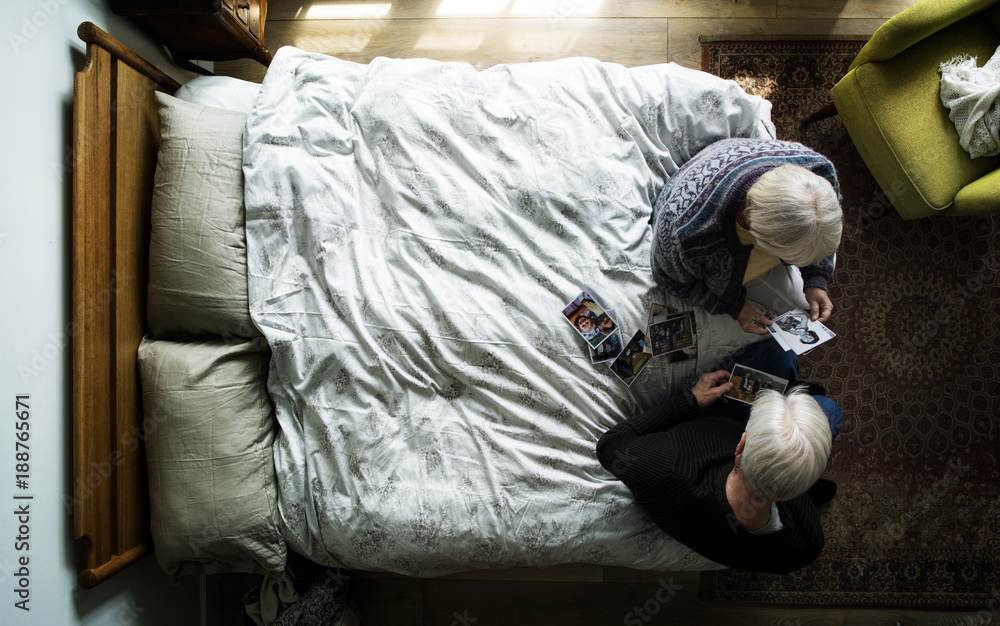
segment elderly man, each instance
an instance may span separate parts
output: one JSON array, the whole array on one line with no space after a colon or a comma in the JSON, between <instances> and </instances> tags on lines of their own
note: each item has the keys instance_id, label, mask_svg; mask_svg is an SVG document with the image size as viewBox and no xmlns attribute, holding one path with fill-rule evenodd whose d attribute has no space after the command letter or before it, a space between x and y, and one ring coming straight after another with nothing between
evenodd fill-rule
<instances>
[{"instance_id":1,"label":"elderly man","mask_svg":"<svg viewBox=\"0 0 1000 626\"><path fill-rule=\"evenodd\" d=\"M666 533L705 557L734 569L781 573L791 572L812 562L822 550L824 538L817 508L835 495L836 484L819 478L828 460L832 442L831 426L841 418L831 400L821 406L804 385L784 396L775 391L763 391L750 410L748 420L704 410L717 405L732 385L726 369L704 374L691 390L678 394L663 405L633 417L609 429L597 443L597 456L602 465L629 487L638 503Z\"/></svg>"},{"instance_id":2,"label":"elderly man","mask_svg":"<svg viewBox=\"0 0 1000 626\"><path fill-rule=\"evenodd\" d=\"M668 181L656 199L652 215L653 239L651 258L654 279L670 294L715 314L727 314L737 320L746 332L765 334L771 319L747 303L747 296L781 312L795 308L809 309L811 320L825 322L834 308L826 289L834 268L834 255L840 243L843 219L835 169L827 158L798 143L766 139L733 138L714 142L689 160Z\"/></svg>"}]
</instances>

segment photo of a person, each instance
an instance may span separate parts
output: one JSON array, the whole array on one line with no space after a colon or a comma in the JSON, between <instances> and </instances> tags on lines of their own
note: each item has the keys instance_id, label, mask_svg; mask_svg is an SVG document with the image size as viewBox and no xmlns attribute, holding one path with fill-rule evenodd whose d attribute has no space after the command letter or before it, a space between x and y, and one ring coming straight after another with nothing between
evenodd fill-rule
<instances>
[{"instance_id":1,"label":"photo of a person","mask_svg":"<svg viewBox=\"0 0 1000 626\"><path fill-rule=\"evenodd\" d=\"M801 334L799 338L802 343L807 344L813 344L819 341L819 337L815 332L811 330L807 330Z\"/></svg>"},{"instance_id":2,"label":"photo of a person","mask_svg":"<svg viewBox=\"0 0 1000 626\"><path fill-rule=\"evenodd\" d=\"M597 324L599 331L608 328L613 324L613 330L608 334L608 338L598 346L590 350L592 363L596 364L611 361L621 353L622 349L622 339L620 329L617 324L617 315L615 309L608 309L605 316L598 317Z\"/></svg>"},{"instance_id":3,"label":"photo of a person","mask_svg":"<svg viewBox=\"0 0 1000 626\"><path fill-rule=\"evenodd\" d=\"M788 385L787 380L759 370L742 365L736 364L733 369L730 379L733 385L724 396L737 401L752 404L760 392L773 389L783 393Z\"/></svg>"},{"instance_id":4,"label":"photo of a person","mask_svg":"<svg viewBox=\"0 0 1000 626\"><path fill-rule=\"evenodd\" d=\"M612 335L598 347L592 350L592 363L598 363L605 362L614 359L622 352L621 337L620 332L616 332Z\"/></svg>"},{"instance_id":5,"label":"photo of a person","mask_svg":"<svg viewBox=\"0 0 1000 626\"><path fill-rule=\"evenodd\" d=\"M586 340L590 341L596 337L600 332L596 324L596 318L593 313L588 310L583 310L576 318L575 326L580 333Z\"/></svg>"},{"instance_id":6,"label":"photo of a person","mask_svg":"<svg viewBox=\"0 0 1000 626\"><path fill-rule=\"evenodd\" d=\"M778 325L781 329L788 333L795 334L801 334L808 330L809 319L805 312L793 310L780 317L775 319L774 323Z\"/></svg>"},{"instance_id":7,"label":"photo of a person","mask_svg":"<svg viewBox=\"0 0 1000 626\"><path fill-rule=\"evenodd\" d=\"M611 365L611 370L625 385L629 387L653 356L644 352L645 334L641 331L636 331L628 343Z\"/></svg>"},{"instance_id":8,"label":"photo of a person","mask_svg":"<svg viewBox=\"0 0 1000 626\"><path fill-rule=\"evenodd\" d=\"M606 313L597 317L596 323L597 327L602 333L609 334L613 332L617 326L613 319Z\"/></svg>"},{"instance_id":9,"label":"photo of a person","mask_svg":"<svg viewBox=\"0 0 1000 626\"><path fill-rule=\"evenodd\" d=\"M565 306L562 312L564 317L588 343L593 348L599 346L617 327L614 319L608 316L605 310L588 291L583 291L578 296Z\"/></svg>"},{"instance_id":10,"label":"photo of a person","mask_svg":"<svg viewBox=\"0 0 1000 626\"><path fill-rule=\"evenodd\" d=\"M651 351L654 356L659 356L693 346L694 342L694 336L692 318L688 313L671 317L664 321L649 325L648 329L651 345Z\"/></svg>"},{"instance_id":11,"label":"photo of a person","mask_svg":"<svg viewBox=\"0 0 1000 626\"><path fill-rule=\"evenodd\" d=\"M811 321L807 312L803 310L792 310L774 319L773 324L768 329L784 348L790 350L800 355L834 337L834 333L821 323L817 321Z\"/></svg>"},{"instance_id":12,"label":"photo of a person","mask_svg":"<svg viewBox=\"0 0 1000 626\"><path fill-rule=\"evenodd\" d=\"M807 344L811 344L816 343L819 339L818 335L813 331L809 329L809 319L804 311L792 311L774 321L779 327L787 333L797 336L802 343Z\"/></svg>"}]
</instances>

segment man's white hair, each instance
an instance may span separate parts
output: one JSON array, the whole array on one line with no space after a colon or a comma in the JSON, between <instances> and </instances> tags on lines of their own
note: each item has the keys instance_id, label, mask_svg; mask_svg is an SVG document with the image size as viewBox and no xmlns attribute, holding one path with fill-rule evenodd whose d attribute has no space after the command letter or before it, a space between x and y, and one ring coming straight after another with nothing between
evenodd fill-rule
<instances>
[{"instance_id":1,"label":"man's white hair","mask_svg":"<svg viewBox=\"0 0 1000 626\"><path fill-rule=\"evenodd\" d=\"M746 440L741 459L741 473L750 496L760 500L786 501L803 493L816 482L826 467L832 443L832 436L828 418L817 402L802 388L794 388L787 396L772 390L761 392L752 405L746 431Z\"/></svg>"},{"instance_id":2,"label":"man's white hair","mask_svg":"<svg viewBox=\"0 0 1000 626\"><path fill-rule=\"evenodd\" d=\"M756 245L769 254L800 267L817 264L834 253L840 245L843 226L843 214L836 191L828 180L801 166L783 165L767 172L747 191L745 217Z\"/></svg>"}]
</instances>

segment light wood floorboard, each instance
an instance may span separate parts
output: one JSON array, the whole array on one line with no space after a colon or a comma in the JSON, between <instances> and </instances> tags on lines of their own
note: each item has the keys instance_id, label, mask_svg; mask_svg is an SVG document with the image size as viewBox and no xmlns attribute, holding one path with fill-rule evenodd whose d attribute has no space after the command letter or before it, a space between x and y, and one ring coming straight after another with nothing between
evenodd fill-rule
<instances>
[{"instance_id":1,"label":"light wood floorboard","mask_svg":"<svg viewBox=\"0 0 1000 626\"><path fill-rule=\"evenodd\" d=\"M404 58L418 57L467 62L480 69L497 64L540 61L577 56L587 56L631 66L674 61L688 67L699 68L701 61L700 35L713 37L754 36L869 36L887 19L916 0L721 0L639 0L632 2L601 0L421 0L317 2L298 0L273 0L269 3L265 38L272 52L287 44L364 64L377 56ZM260 82L265 69L250 60L216 63L218 73ZM349 16L349 19L308 19L315 15Z\"/></svg>"},{"instance_id":2,"label":"light wood floorboard","mask_svg":"<svg viewBox=\"0 0 1000 626\"><path fill-rule=\"evenodd\" d=\"M671 61L698 69L702 61L698 36L722 38L751 35L757 37L808 36L818 38L849 35L869 36L886 20L917 0L572 0L353 0L342 2L305 2L301 0L270 0L265 37L272 52L284 44L364 63L378 56L432 58L445 61L464 61L481 69L499 63L538 61L581 55L633 66ZM989 618L1000 624L1000 613L982 616L974 612L902 610L888 608L772 607L709 604L698 597L700 574L691 572L643 572L621 568L569 566L544 570L514 570L465 574L432 580L358 573L351 581L352 594L364 613L365 625L536 624L580 626L590 624L768 624L774 626L836 624L973 625ZM217 73L260 81L265 69L250 60L216 63ZM325 5L344 14L344 5L364 5L351 19L307 19L310 9ZM655 601L663 582L676 586L668 602ZM655 615L645 609L656 607Z\"/></svg>"},{"instance_id":3,"label":"light wood floorboard","mask_svg":"<svg viewBox=\"0 0 1000 626\"><path fill-rule=\"evenodd\" d=\"M390 20L413 19L463 19L472 18L503 19L533 17L542 17L554 20L600 18L662 18L685 17L717 18L724 17L777 17L778 0L632 0L627 2L619 0L356 0L307 2L300 0L269 0L267 20L307 19L309 15L325 14L340 17L360 16L369 17L374 13L381 14ZM895 6L903 3L899 0L895 0ZM894 4L891 0L880 4Z\"/></svg>"}]
</instances>

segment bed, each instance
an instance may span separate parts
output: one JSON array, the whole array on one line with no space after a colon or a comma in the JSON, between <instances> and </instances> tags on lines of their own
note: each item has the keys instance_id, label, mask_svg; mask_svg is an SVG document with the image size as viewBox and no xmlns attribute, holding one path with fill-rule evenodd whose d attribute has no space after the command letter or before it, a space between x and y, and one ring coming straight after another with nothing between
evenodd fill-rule
<instances>
[{"instance_id":1,"label":"bed","mask_svg":"<svg viewBox=\"0 0 1000 626\"><path fill-rule=\"evenodd\" d=\"M74 110L74 531L90 548L80 582L90 588L154 548L162 568L174 575L235 572L281 575L292 552L323 565L427 577L472 570L583 564L665 570L704 570L718 567L666 536L631 502L629 491L598 465L593 450L599 435L614 423L678 390L751 340L733 320L694 311L698 340L695 359L653 358L629 386L617 379L561 314L584 289L614 313L627 341L655 304L677 312L691 310L653 285L649 265L649 213L657 191L678 167L709 142L728 136L773 136L769 103L724 80L671 64L633 68L581 58L476 70L462 63L378 58L363 65L291 48L279 50L261 86L237 82L177 84L87 23L79 31L88 44L88 65L77 77Z\"/></svg>"}]
</instances>

